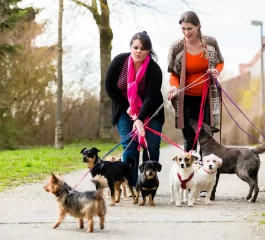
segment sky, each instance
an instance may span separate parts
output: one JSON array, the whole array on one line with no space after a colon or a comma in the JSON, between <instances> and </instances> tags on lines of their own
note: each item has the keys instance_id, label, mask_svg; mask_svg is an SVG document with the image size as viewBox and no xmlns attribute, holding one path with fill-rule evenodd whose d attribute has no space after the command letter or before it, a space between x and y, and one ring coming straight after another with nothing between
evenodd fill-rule
<instances>
[{"instance_id":1,"label":"sky","mask_svg":"<svg viewBox=\"0 0 265 240\"><path fill-rule=\"evenodd\" d=\"M162 12L152 11L145 9L138 9L134 10L130 7L116 5L110 7L111 14L110 17L111 26L114 34L112 45L112 59L118 54L124 52L129 52L130 48L129 46L130 40L134 33L145 30L151 38L154 50L158 56L158 62L164 74L164 81L166 86L168 86L167 57L170 45L175 41L183 36L178 22L180 17L183 12L190 10L197 12L201 22L201 29L203 34L209 35L215 37L218 43L225 61L225 66L222 73L223 79L228 79L239 74L238 66L242 63L248 63L254 56L261 47L261 38L260 27L251 25L251 20L257 20L265 23L265 0L259 0L188 0L190 8L180 0L156 0L157 5ZM76 79L83 79L83 83L84 87L97 87L100 80L99 69L99 36L97 27L93 18L90 12L84 8L77 7L69 0L65 0L64 23L64 41L63 46L67 53L64 57L64 79L68 81ZM44 33L36 39L34 44L41 46L56 44L57 40L58 0L23 0L23 6L31 6L43 9L36 19L36 21L41 22L47 21ZM90 1L83 0L84 2L89 3ZM111 4L111 0L107 1Z\"/></svg>"}]
</instances>

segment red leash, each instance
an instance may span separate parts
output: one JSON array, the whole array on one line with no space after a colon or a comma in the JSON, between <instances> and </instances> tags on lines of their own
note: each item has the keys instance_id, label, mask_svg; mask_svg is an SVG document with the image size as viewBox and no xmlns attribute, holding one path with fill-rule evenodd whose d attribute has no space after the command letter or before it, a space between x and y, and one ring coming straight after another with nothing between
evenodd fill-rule
<instances>
[{"instance_id":1,"label":"red leash","mask_svg":"<svg viewBox=\"0 0 265 240\"><path fill-rule=\"evenodd\" d=\"M180 149L184 151L179 145L167 137L163 134L152 129L146 126L145 125L145 129L146 129L157 135L161 137L167 141Z\"/></svg>"},{"instance_id":2,"label":"red leash","mask_svg":"<svg viewBox=\"0 0 265 240\"><path fill-rule=\"evenodd\" d=\"M196 142L199 136L200 132L200 130L202 126L204 115L205 105L208 91L210 83L210 81L206 81L204 84L202 98L200 108L199 118L198 121L196 133L193 144L192 150L193 150Z\"/></svg>"}]
</instances>

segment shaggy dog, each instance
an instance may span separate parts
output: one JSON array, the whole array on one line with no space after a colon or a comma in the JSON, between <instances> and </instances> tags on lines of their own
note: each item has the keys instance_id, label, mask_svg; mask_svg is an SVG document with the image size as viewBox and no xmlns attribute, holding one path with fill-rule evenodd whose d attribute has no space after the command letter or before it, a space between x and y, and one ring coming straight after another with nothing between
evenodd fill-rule
<instances>
[{"instance_id":1,"label":"shaggy dog","mask_svg":"<svg viewBox=\"0 0 265 240\"><path fill-rule=\"evenodd\" d=\"M47 191L55 195L58 203L60 212L58 221L54 224L53 228L57 228L63 220L67 213L74 217L79 218L79 227L80 229L84 228L84 224L83 219L85 218L88 222L88 228L87 232L93 232L94 226L93 220L93 216L97 215L100 219L100 230L104 229L104 225L106 210L106 208L103 193L104 195L104 188L108 186L107 179L101 176L97 175L92 181L96 186L96 191L79 192L70 187L67 183L64 182L61 176L57 176L52 173L47 183L43 188Z\"/></svg>"}]
</instances>

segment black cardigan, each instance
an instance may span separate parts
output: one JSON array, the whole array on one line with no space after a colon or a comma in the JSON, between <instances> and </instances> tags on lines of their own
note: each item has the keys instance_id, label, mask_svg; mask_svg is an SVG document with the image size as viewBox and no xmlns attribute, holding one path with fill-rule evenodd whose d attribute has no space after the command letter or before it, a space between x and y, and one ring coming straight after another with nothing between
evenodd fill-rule
<instances>
[{"instance_id":1,"label":"black cardigan","mask_svg":"<svg viewBox=\"0 0 265 240\"><path fill-rule=\"evenodd\" d=\"M143 104L138 116L138 120L144 121L147 117L151 117L163 102L163 97L161 92L162 80L162 72L158 64L151 58L146 71L145 82L145 95L142 99ZM112 103L112 123L114 126L117 122L121 112L123 111L126 112L129 107L128 99L123 96L117 85L119 78L121 72L126 58L131 54L129 53L123 53L118 55L114 58L109 66L106 74L105 85L106 92L113 102ZM163 107L154 118L161 122L163 124L165 120L164 111Z\"/></svg>"}]
</instances>

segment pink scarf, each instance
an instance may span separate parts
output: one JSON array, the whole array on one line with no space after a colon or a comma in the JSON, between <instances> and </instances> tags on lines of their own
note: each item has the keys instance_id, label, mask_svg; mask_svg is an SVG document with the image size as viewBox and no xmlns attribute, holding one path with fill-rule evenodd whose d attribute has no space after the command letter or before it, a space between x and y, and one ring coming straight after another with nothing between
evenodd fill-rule
<instances>
[{"instance_id":1,"label":"pink scarf","mask_svg":"<svg viewBox=\"0 0 265 240\"><path fill-rule=\"evenodd\" d=\"M146 71L148 65L150 61L150 57L148 54L147 56L140 67L137 73L136 73L133 60L130 54L128 65L127 89L127 93L128 99L130 106L131 117L134 121L136 119L139 113L142 106L142 101L139 95L138 94L138 87ZM140 146L145 147L146 147L146 141L144 137L140 136L140 134L138 134L138 140L139 144L138 151ZM148 118L144 120L147 122Z\"/></svg>"}]
</instances>

